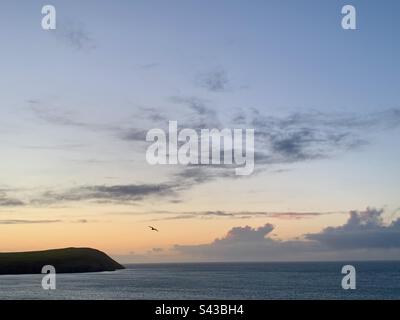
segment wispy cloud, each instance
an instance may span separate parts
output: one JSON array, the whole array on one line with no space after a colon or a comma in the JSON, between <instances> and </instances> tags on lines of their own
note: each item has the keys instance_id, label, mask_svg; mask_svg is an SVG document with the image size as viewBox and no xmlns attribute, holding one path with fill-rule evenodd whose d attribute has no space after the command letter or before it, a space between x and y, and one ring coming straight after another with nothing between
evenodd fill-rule
<instances>
[{"instance_id":1,"label":"wispy cloud","mask_svg":"<svg viewBox=\"0 0 400 320\"><path fill-rule=\"evenodd\" d=\"M211 115L211 116L215 115L215 110L211 109L212 108L207 107L207 101L194 96L173 96L169 98L170 101L177 104L181 104L186 106L196 113L196 114L200 116Z\"/></svg>"},{"instance_id":2,"label":"wispy cloud","mask_svg":"<svg viewBox=\"0 0 400 320\"><path fill-rule=\"evenodd\" d=\"M145 70L153 69L160 66L160 63L156 62L152 62L154 63L148 63L139 65L138 68Z\"/></svg>"},{"instance_id":3,"label":"wispy cloud","mask_svg":"<svg viewBox=\"0 0 400 320\"><path fill-rule=\"evenodd\" d=\"M95 220L90 220L82 218L82 219L75 220L71 221L71 223L84 224L95 222Z\"/></svg>"},{"instance_id":4,"label":"wispy cloud","mask_svg":"<svg viewBox=\"0 0 400 320\"><path fill-rule=\"evenodd\" d=\"M167 184L132 184L128 185L115 185L109 186L103 185L83 186L70 189L61 192L47 191L43 193L37 198L32 200L31 203L35 205L48 205L56 203L68 202L91 201L103 203L112 203L127 204L140 201L146 198L173 196L175 193L175 187Z\"/></svg>"},{"instance_id":5,"label":"wispy cloud","mask_svg":"<svg viewBox=\"0 0 400 320\"><path fill-rule=\"evenodd\" d=\"M343 152L356 149L369 143L370 134L376 133L382 130L388 130L400 126L400 110L390 109L385 111L365 115L345 114L328 114L319 112L297 113L280 118L274 117L266 117L257 110L253 110L253 114L247 117L247 124L255 128L257 150L256 155L256 164L292 163L331 157Z\"/></svg>"},{"instance_id":6,"label":"wispy cloud","mask_svg":"<svg viewBox=\"0 0 400 320\"><path fill-rule=\"evenodd\" d=\"M231 119L225 123L220 122L217 110L211 107L209 101L191 96L173 96L169 101L183 106L193 113L179 123L180 128L191 128L198 131L205 128L251 128L255 130L255 174L273 169L279 173L279 165L292 164L321 159L334 158L346 152L357 150L368 145L375 134L400 127L400 109L389 109L379 112L367 114L325 113L312 111L300 113L298 112L279 117L267 116L256 109L250 109L245 112L234 113ZM182 167L172 178L179 183L184 183L188 186L207 182L221 178L239 178L234 173L231 166L213 165L189 166ZM144 138L146 131L134 129L126 132L125 139L138 141Z\"/></svg>"},{"instance_id":7,"label":"wispy cloud","mask_svg":"<svg viewBox=\"0 0 400 320\"><path fill-rule=\"evenodd\" d=\"M217 109L213 108L210 101L193 96L174 96L169 98L167 102L184 107L185 111L179 124L179 128L190 128L198 131L205 128L250 128L255 130L255 174L271 170L279 170L279 166L284 165L337 157L346 152L357 150L368 145L376 134L400 127L400 109L392 109L366 114L340 113L326 113L314 111L290 113L285 116L268 116L254 108L239 112L232 112L232 118L221 122ZM37 117L46 122L54 125L67 126L95 131L107 131L115 138L136 143L141 143L144 147L146 134L148 130L143 124L124 126L120 124L98 124L80 120L70 111L57 108L48 108L35 99L35 103L30 103L30 107ZM170 176L170 184L181 185L183 190L200 183L204 183L221 178L238 178L231 166L201 165L203 166L182 166ZM160 112L158 108L142 108L138 109L138 117L146 120L148 125L157 123L157 127L162 128L168 125L168 114Z\"/></svg>"},{"instance_id":8,"label":"wispy cloud","mask_svg":"<svg viewBox=\"0 0 400 320\"><path fill-rule=\"evenodd\" d=\"M186 108L186 110L193 112L187 119L183 120L182 127L190 128L195 130L209 128L220 128L221 124L218 118L218 114L216 110L209 105L210 102L205 99L199 98L195 96L173 96L168 99L168 101Z\"/></svg>"},{"instance_id":9,"label":"wispy cloud","mask_svg":"<svg viewBox=\"0 0 400 320\"><path fill-rule=\"evenodd\" d=\"M57 29L53 31L57 38L70 47L76 50L89 52L93 50L97 47L96 43L90 34L86 29L83 23L75 20L69 19L70 20L60 21L57 25Z\"/></svg>"},{"instance_id":10,"label":"wispy cloud","mask_svg":"<svg viewBox=\"0 0 400 320\"><path fill-rule=\"evenodd\" d=\"M99 123L91 122L80 119L79 115L72 111L64 107L56 107L52 106L47 103L40 100L34 103L28 102L29 108L31 112L35 115L35 117L41 121L50 125L67 127L78 128L83 130L98 131L104 131L109 132L113 134L119 133L121 129L119 125L117 125L106 123Z\"/></svg>"},{"instance_id":11,"label":"wispy cloud","mask_svg":"<svg viewBox=\"0 0 400 320\"><path fill-rule=\"evenodd\" d=\"M315 112L295 113L280 117L266 116L255 108L246 112L236 114L232 117L231 122L227 127L251 128L255 129L255 174L268 170L273 166L299 163L313 160L333 158L347 152L357 150L369 144L375 134L400 127L400 109L389 109L384 111L362 115L356 114L330 113ZM203 183L220 178L239 178L231 172L230 167L208 165L204 166L189 166L182 169L177 175L178 179L187 179L197 183Z\"/></svg>"},{"instance_id":12,"label":"wispy cloud","mask_svg":"<svg viewBox=\"0 0 400 320\"><path fill-rule=\"evenodd\" d=\"M64 126L81 127L83 128L88 127L88 123L75 119L73 112L70 111L63 108L48 107L39 102L32 104L30 102L30 108L31 110L37 118L47 123L55 125Z\"/></svg>"},{"instance_id":13,"label":"wispy cloud","mask_svg":"<svg viewBox=\"0 0 400 320\"><path fill-rule=\"evenodd\" d=\"M58 223L62 221L60 220L29 220L15 219L11 219L9 220L0 220L0 225L9 225L28 224L41 224Z\"/></svg>"},{"instance_id":14,"label":"wispy cloud","mask_svg":"<svg viewBox=\"0 0 400 320\"><path fill-rule=\"evenodd\" d=\"M189 219L202 219L225 218L241 219L244 218L259 218L266 217L278 219L295 219L295 220L327 215L336 214L343 214L344 212L333 211L331 212L279 212L257 211L225 211L219 210L215 211L208 211L176 212L168 211L152 212L153 215L157 214L161 216L151 219L151 221L176 220Z\"/></svg>"},{"instance_id":15,"label":"wispy cloud","mask_svg":"<svg viewBox=\"0 0 400 320\"><path fill-rule=\"evenodd\" d=\"M58 150L75 149L79 149L84 147L87 145L81 144L60 144L58 145L31 145L21 146L22 149L42 150Z\"/></svg>"},{"instance_id":16,"label":"wispy cloud","mask_svg":"<svg viewBox=\"0 0 400 320\"><path fill-rule=\"evenodd\" d=\"M213 69L206 72L199 73L196 77L195 81L197 85L209 91L214 92L219 92L224 91L228 88L229 82L228 75L225 69L221 67L217 67Z\"/></svg>"}]
</instances>

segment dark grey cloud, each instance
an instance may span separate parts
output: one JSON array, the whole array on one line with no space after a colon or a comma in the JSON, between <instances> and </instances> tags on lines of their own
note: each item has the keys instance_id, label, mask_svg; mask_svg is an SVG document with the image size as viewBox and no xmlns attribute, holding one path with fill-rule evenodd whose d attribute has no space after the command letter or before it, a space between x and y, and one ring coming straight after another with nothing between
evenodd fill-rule
<instances>
[{"instance_id":1,"label":"dark grey cloud","mask_svg":"<svg viewBox=\"0 0 400 320\"><path fill-rule=\"evenodd\" d=\"M359 114L347 113L343 112L339 113L326 113L318 111L296 112L283 117L276 117L266 116L256 109L252 107L251 114L246 118L250 118L250 123L257 127L264 127L272 129L295 129L301 127L313 127L317 129L332 127L348 129L363 129L371 127L375 129L386 129L396 127L400 125L400 109L387 109L378 112Z\"/></svg>"},{"instance_id":2,"label":"dark grey cloud","mask_svg":"<svg viewBox=\"0 0 400 320\"><path fill-rule=\"evenodd\" d=\"M242 113L237 113L237 114L233 116L232 121L235 124L241 125L245 125L246 123L246 119L247 121L246 115Z\"/></svg>"},{"instance_id":3,"label":"dark grey cloud","mask_svg":"<svg viewBox=\"0 0 400 320\"><path fill-rule=\"evenodd\" d=\"M382 217L383 213L383 209L378 210L373 208L368 208L364 211L351 211L347 223L342 226L336 227L328 227L319 233L306 235L306 239L317 241L330 247L337 249L372 248L400 248L400 219L394 220L390 225L385 225Z\"/></svg>"},{"instance_id":4,"label":"dark grey cloud","mask_svg":"<svg viewBox=\"0 0 400 320\"><path fill-rule=\"evenodd\" d=\"M351 211L348 221L344 225L337 227L329 227L318 233L308 234L295 240L284 241L273 238L274 226L268 223L258 228L248 226L231 228L225 236L207 244L195 245L177 245L173 248L188 260L243 261L286 261L309 260L336 260L345 258L354 260L361 259L398 259L400 251L400 218L387 225L383 223L383 211L369 208L364 211Z\"/></svg>"},{"instance_id":5,"label":"dark grey cloud","mask_svg":"<svg viewBox=\"0 0 400 320\"><path fill-rule=\"evenodd\" d=\"M316 112L295 113L284 117L266 117L257 110L253 109L252 115L235 116L234 120L239 119L239 124L243 125L243 119L247 119L246 125L255 129L256 147L256 165L261 165L299 162L317 159L333 157L342 152L356 149L369 143L371 134L384 130L392 129L400 126L400 110L392 109L363 115L347 114L340 114Z\"/></svg>"},{"instance_id":6,"label":"dark grey cloud","mask_svg":"<svg viewBox=\"0 0 400 320\"><path fill-rule=\"evenodd\" d=\"M256 167L252 175L246 176L240 176L235 174L235 170L238 166L234 164L229 165L219 164L221 165L213 164L200 164L198 165L188 165L182 168L172 176L174 177L170 178L178 184L184 185L189 188L196 185L213 181L219 179L243 179L250 178L258 174L267 170L269 168L261 167ZM223 159L223 156L220 157Z\"/></svg>"},{"instance_id":7,"label":"dark grey cloud","mask_svg":"<svg viewBox=\"0 0 400 320\"><path fill-rule=\"evenodd\" d=\"M24 206L25 204L25 202L19 199L12 197L10 197L8 196L6 191L2 190L0 190L0 207L15 207Z\"/></svg>"},{"instance_id":8,"label":"dark grey cloud","mask_svg":"<svg viewBox=\"0 0 400 320\"><path fill-rule=\"evenodd\" d=\"M193 186L197 184L208 182L215 179L220 178L235 178L235 173L231 170L226 170L222 167L216 168L212 166L206 165L188 166L185 167L175 174L174 179L180 184L189 186Z\"/></svg>"},{"instance_id":9,"label":"dark grey cloud","mask_svg":"<svg viewBox=\"0 0 400 320\"><path fill-rule=\"evenodd\" d=\"M196 130L199 134L201 129L210 128L222 129L226 127L231 128L255 129L255 169L252 175L271 170L276 170L283 165L336 157L346 152L357 150L369 144L375 135L383 131L394 129L400 127L400 109L390 109L367 114L308 112L297 112L279 117L267 116L255 108L250 108L246 111L232 112L232 120L228 123L221 123L218 114L217 109L210 106L210 101L193 96L173 96L168 101L184 107L188 114L184 114L178 124L180 129L189 128ZM98 131L103 130L122 140L136 142L146 143L145 138L149 128L144 125L125 127L120 125L98 124L77 120L71 112L55 108L46 108L41 102L30 103L31 108L39 118L51 124L81 128ZM235 165L201 165L197 166L180 166L178 172L171 176L171 183L188 187L222 178L238 178L234 171ZM155 122L159 128L164 128L167 133L168 117L155 108L139 108L136 118L145 119L149 126L154 127Z\"/></svg>"},{"instance_id":10,"label":"dark grey cloud","mask_svg":"<svg viewBox=\"0 0 400 320\"><path fill-rule=\"evenodd\" d=\"M200 73L197 75L195 80L196 84L203 88L212 92L218 92L225 91L229 84L229 80L228 75L225 69L221 67L218 67L206 72Z\"/></svg>"},{"instance_id":11,"label":"dark grey cloud","mask_svg":"<svg viewBox=\"0 0 400 320\"><path fill-rule=\"evenodd\" d=\"M146 136L148 131L143 129L131 128L123 130L122 129L120 136L123 140L141 142L146 142Z\"/></svg>"},{"instance_id":12,"label":"dark grey cloud","mask_svg":"<svg viewBox=\"0 0 400 320\"><path fill-rule=\"evenodd\" d=\"M23 206L26 204L22 201L17 199L11 198L0 198L0 207L10 207Z\"/></svg>"},{"instance_id":13,"label":"dark grey cloud","mask_svg":"<svg viewBox=\"0 0 400 320\"><path fill-rule=\"evenodd\" d=\"M368 144L372 135L382 131L392 129L400 126L400 110L394 109L364 115L346 114L331 114L315 112L296 113L281 117L269 117L264 115L256 109L250 109L251 113L241 112L235 114L232 119L232 124L225 127L246 128L255 129L255 168L253 175L269 170L277 165L291 164L314 160L331 158L352 150L356 150ZM221 178L238 178L232 169L236 166L213 165L188 166L183 168L176 174L174 178L193 184L204 183ZM207 114L207 120L201 124L188 122L185 126L197 129L202 128L215 128L223 128L222 123L215 123L215 116L204 103L189 99L180 99L181 103L186 103L191 109L196 110L199 116Z\"/></svg>"},{"instance_id":14,"label":"dark grey cloud","mask_svg":"<svg viewBox=\"0 0 400 320\"><path fill-rule=\"evenodd\" d=\"M311 112L295 113L280 117L266 116L256 109L250 109L246 112L234 113L230 124L223 125L219 120L215 109L210 108L209 102L192 97L174 97L173 101L184 105L196 115L193 120L189 118L179 127L186 128L191 128L198 131L203 128L217 128L230 127L248 129L255 129L255 168L253 175L275 168L280 165L291 164L321 159L326 159L336 157L346 152L357 150L369 144L374 135L380 132L400 127L400 110L393 109L362 115L356 114ZM172 178L193 185L200 183L204 183L221 178L238 178L233 169L234 165L210 165L185 166Z\"/></svg>"},{"instance_id":15,"label":"dark grey cloud","mask_svg":"<svg viewBox=\"0 0 400 320\"><path fill-rule=\"evenodd\" d=\"M253 228L249 226L241 227L235 227L230 230L224 238L214 240L214 244L226 243L235 242L253 242L264 241L266 236L274 230L274 226L268 223L263 226L258 228Z\"/></svg>"},{"instance_id":16,"label":"dark grey cloud","mask_svg":"<svg viewBox=\"0 0 400 320\"><path fill-rule=\"evenodd\" d=\"M303 242L297 241L281 241L272 239L270 236L274 228L271 224L268 223L258 228L253 228L249 226L232 228L224 237L217 239L208 244L196 245L175 245L173 248L189 260L193 259L197 260L214 261L257 261L280 260L286 260L297 255L300 249L304 252L305 247ZM312 244L306 251L312 251Z\"/></svg>"},{"instance_id":17,"label":"dark grey cloud","mask_svg":"<svg viewBox=\"0 0 400 320\"><path fill-rule=\"evenodd\" d=\"M60 192L46 191L39 197L30 202L35 205L51 204L63 202L91 201L103 203L130 203L140 201L146 198L159 197L174 196L176 187L168 184L131 184L129 185L116 185L108 186L104 185L84 186L73 188Z\"/></svg>"}]
</instances>

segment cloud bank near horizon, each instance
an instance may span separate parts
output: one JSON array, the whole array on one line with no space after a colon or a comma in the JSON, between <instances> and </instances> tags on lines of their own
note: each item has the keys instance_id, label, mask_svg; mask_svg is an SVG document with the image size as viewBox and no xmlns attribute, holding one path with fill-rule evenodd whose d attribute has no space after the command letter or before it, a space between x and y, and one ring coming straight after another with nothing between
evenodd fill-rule
<instances>
[{"instance_id":1,"label":"cloud bank near horizon","mask_svg":"<svg viewBox=\"0 0 400 320\"><path fill-rule=\"evenodd\" d=\"M273 238L272 234L275 227L269 223L256 228L248 226L231 228L224 236L209 243L196 245L176 245L168 251L177 255L181 261L302 261L349 260L398 259L400 251L400 217L387 224L383 222L384 209L367 208L363 211L352 210L349 214L349 218L343 225L335 227L328 227L317 233L306 234L301 238L293 240L281 240ZM151 252L148 256L132 255L131 260L140 259L144 261L155 258L167 260L170 258L165 250L158 257L156 252Z\"/></svg>"}]
</instances>

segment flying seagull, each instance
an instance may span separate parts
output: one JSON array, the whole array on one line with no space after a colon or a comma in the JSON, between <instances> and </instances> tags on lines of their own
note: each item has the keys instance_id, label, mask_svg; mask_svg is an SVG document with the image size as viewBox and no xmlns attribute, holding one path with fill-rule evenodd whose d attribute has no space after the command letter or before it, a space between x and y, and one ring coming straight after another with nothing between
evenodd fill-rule
<instances>
[{"instance_id":1,"label":"flying seagull","mask_svg":"<svg viewBox=\"0 0 400 320\"><path fill-rule=\"evenodd\" d=\"M154 231L158 232L159 230L151 226L147 226L152 230L150 231Z\"/></svg>"}]
</instances>

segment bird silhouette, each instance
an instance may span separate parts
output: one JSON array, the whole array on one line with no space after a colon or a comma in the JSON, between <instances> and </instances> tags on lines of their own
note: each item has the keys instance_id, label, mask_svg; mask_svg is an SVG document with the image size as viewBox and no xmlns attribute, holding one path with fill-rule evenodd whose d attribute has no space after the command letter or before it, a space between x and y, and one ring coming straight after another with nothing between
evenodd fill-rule
<instances>
[{"instance_id":1,"label":"bird silhouette","mask_svg":"<svg viewBox=\"0 0 400 320\"><path fill-rule=\"evenodd\" d=\"M151 226L147 226L152 230L150 231L154 231L159 232L159 230Z\"/></svg>"}]
</instances>

